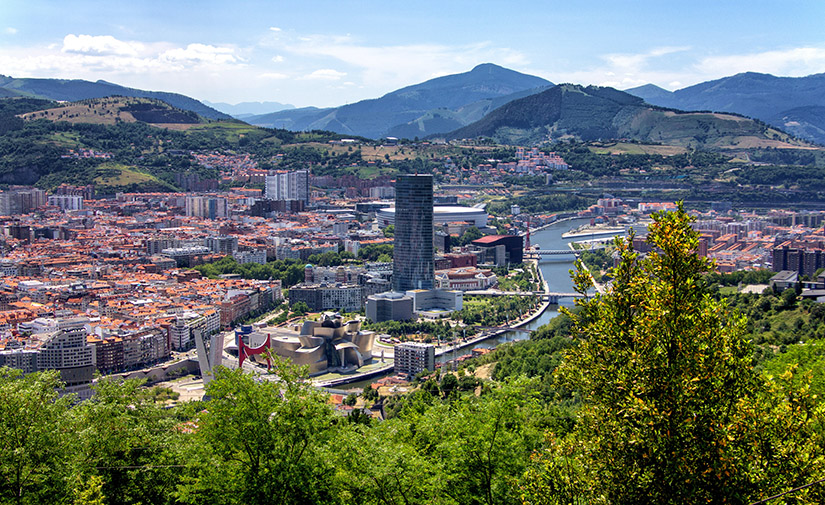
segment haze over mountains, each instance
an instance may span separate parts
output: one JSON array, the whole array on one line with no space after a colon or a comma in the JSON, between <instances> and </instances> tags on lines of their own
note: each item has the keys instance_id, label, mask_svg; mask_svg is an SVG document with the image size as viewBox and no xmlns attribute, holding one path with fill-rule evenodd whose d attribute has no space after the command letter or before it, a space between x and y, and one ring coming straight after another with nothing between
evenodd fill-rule
<instances>
[{"instance_id":1,"label":"haze over mountains","mask_svg":"<svg viewBox=\"0 0 825 505\"><path fill-rule=\"evenodd\" d=\"M548 81L490 64L482 64L468 72L434 79L389 93L381 98L333 108L308 107L243 118L252 124L296 130L324 129L340 133L376 138L387 136L411 138L445 134L469 125L507 103L539 93L553 85ZM777 77L765 74L745 73L699 84L674 92L652 85L643 86L626 91L652 105L688 111L732 112L758 119L803 139L825 144L825 73L799 78ZM579 111L578 118L584 120L583 111Z\"/></svg>"},{"instance_id":2,"label":"haze over mountains","mask_svg":"<svg viewBox=\"0 0 825 505\"><path fill-rule=\"evenodd\" d=\"M642 98L650 104L683 110L704 110L726 112L734 112L758 119L802 138L825 144L825 73L795 78L748 72L699 84L671 92L650 84L627 90L631 94Z\"/></svg>"},{"instance_id":3,"label":"haze over mountains","mask_svg":"<svg viewBox=\"0 0 825 505\"><path fill-rule=\"evenodd\" d=\"M272 101L258 102L243 102L236 104L231 104L220 102L215 103L203 100L204 104L219 111L239 119L244 119L252 116L266 114L283 110L291 109L295 109L294 105Z\"/></svg>"},{"instance_id":4,"label":"haze over mountains","mask_svg":"<svg viewBox=\"0 0 825 505\"><path fill-rule=\"evenodd\" d=\"M126 87L100 80L95 82L82 80L23 78L16 78L0 75L0 97L14 97L18 96L72 102L88 99L112 96L123 96L143 98L151 98L161 100L177 108L194 112L208 119L230 119L230 116L214 109L197 100L181 94L165 92L149 91Z\"/></svg>"},{"instance_id":5,"label":"haze over mountains","mask_svg":"<svg viewBox=\"0 0 825 505\"><path fill-rule=\"evenodd\" d=\"M642 141L656 141L657 136L688 145L711 144L733 134L718 117L712 118L714 128L705 132L695 125L684 128L686 121L699 118L681 115L677 131L665 135L645 130L651 117L666 118L664 114L647 112L644 127L632 123L640 118L628 108L642 107L641 100L628 98L621 92L607 88L566 86L557 89L547 80L487 63L479 65L468 72L440 77L393 91L381 97L333 108L295 107L278 102L247 102L236 104L202 102L180 94L140 90L102 81L0 77L0 96L23 96L63 101L72 101L116 95L160 99L177 108L194 112L208 119L229 119L230 115L254 125L299 131L327 130L346 135L380 138L389 136L413 139L441 135L451 138L476 132L512 139L538 139L543 135L564 135L564 131L586 138L620 135ZM825 73L797 78L780 77L749 72L702 83L672 92L650 84L626 91L652 105L686 111L732 112L755 118L800 138L825 145ZM669 119L659 123L657 129L670 128L676 123ZM608 122L606 114L617 106L623 109ZM749 127L747 131L757 131L759 126ZM506 133L502 128L520 130ZM535 121L549 121L539 126ZM728 139L721 143L740 141Z\"/></svg>"},{"instance_id":6,"label":"haze over mountains","mask_svg":"<svg viewBox=\"0 0 825 505\"><path fill-rule=\"evenodd\" d=\"M328 130L340 133L376 138L401 135L410 138L449 131L481 118L489 111L511 100L553 85L541 78L524 74L489 63L480 65L468 72L440 77L394 91L379 98L333 108L303 108L246 118L251 124L295 130Z\"/></svg>"}]
</instances>

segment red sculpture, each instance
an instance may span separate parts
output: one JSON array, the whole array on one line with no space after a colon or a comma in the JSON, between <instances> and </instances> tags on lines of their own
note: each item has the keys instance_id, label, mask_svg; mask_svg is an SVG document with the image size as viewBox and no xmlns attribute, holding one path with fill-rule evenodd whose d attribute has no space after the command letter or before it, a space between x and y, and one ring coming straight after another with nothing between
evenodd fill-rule
<instances>
[{"instance_id":1,"label":"red sculpture","mask_svg":"<svg viewBox=\"0 0 825 505\"><path fill-rule=\"evenodd\" d=\"M270 348L270 341L271 335L268 334L265 342L261 346L254 348L245 344L241 338L238 339L239 368L243 367L243 362L248 358L254 355L258 355L266 353ZM267 366L269 370L271 367L270 356L266 355Z\"/></svg>"}]
</instances>

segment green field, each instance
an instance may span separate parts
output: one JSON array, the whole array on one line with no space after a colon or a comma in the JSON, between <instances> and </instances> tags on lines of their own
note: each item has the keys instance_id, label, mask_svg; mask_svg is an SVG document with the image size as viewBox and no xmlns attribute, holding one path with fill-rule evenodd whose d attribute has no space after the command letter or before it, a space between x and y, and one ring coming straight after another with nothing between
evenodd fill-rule
<instances>
[{"instance_id":1,"label":"green field","mask_svg":"<svg viewBox=\"0 0 825 505\"><path fill-rule=\"evenodd\" d=\"M116 172L116 174L106 174L100 175L94 179L93 183L102 186L127 186L135 184L153 183L163 185L164 183L154 176L150 174L136 170L135 168L120 164L112 163L104 163L98 168L103 169L110 169L106 172Z\"/></svg>"},{"instance_id":2,"label":"green field","mask_svg":"<svg viewBox=\"0 0 825 505\"><path fill-rule=\"evenodd\" d=\"M588 149L597 154L655 154L667 156L682 154L687 153L687 148L676 146L630 143L619 142L600 145L591 145Z\"/></svg>"}]
</instances>

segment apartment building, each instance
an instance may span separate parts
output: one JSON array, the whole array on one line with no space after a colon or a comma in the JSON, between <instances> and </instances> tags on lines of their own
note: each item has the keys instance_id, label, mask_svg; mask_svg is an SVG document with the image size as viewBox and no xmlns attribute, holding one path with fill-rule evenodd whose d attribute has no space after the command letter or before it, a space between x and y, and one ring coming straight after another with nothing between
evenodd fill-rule
<instances>
[{"instance_id":1,"label":"apartment building","mask_svg":"<svg viewBox=\"0 0 825 505\"><path fill-rule=\"evenodd\" d=\"M395 373L412 377L425 370L435 371L435 349L433 345L429 344L414 342L406 342L394 346L394 369Z\"/></svg>"},{"instance_id":2,"label":"apartment building","mask_svg":"<svg viewBox=\"0 0 825 505\"><path fill-rule=\"evenodd\" d=\"M300 171L278 173L271 175L267 175L265 184L266 192L266 198L270 200L292 200L303 201L307 206L309 203L309 171L305 170L298 170Z\"/></svg>"},{"instance_id":3,"label":"apartment building","mask_svg":"<svg viewBox=\"0 0 825 505\"><path fill-rule=\"evenodd\" d=\"M360 310L363 306L363 286L348 284L324 284L299 284L289 289L289 301L290 305L300 302L306 303L310 310L316 312L330 310L337 311L354 312Z\"/></svg>"}]
</instances>

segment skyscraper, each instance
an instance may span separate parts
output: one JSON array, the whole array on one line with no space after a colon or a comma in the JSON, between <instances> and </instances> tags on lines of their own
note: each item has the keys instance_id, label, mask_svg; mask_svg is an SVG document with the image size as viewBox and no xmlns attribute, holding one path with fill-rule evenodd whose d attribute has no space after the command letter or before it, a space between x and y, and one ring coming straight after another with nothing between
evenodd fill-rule
<instances>
[{"instance_id":1,"label":"skyscraper","mask_svg":"<svg viewBox=\"0 0 825 505\"><path fill-rule=\"evenodd\" d=\"M433 177L429 175L398 175L396 183L395 225L393 264L393 290L401 292L416 289L425 289L429 290L434 288L433 225Z\"/></svg>"}]
</instances>

